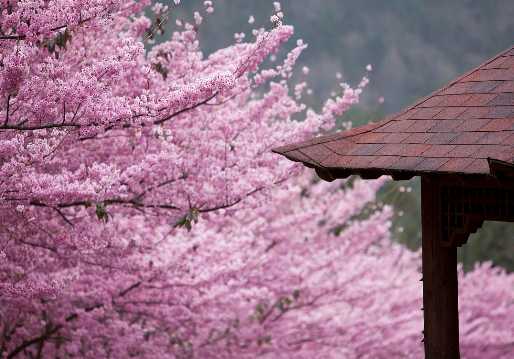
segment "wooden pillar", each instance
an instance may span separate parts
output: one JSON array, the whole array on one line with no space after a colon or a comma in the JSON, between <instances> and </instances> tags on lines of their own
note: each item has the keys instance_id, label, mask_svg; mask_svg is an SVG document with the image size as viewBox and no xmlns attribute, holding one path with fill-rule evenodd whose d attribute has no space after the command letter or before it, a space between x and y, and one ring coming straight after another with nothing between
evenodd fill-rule
<instances>
[{"instance_id":1,"label":"wooden pillar","mask_svg":"<svg viewBox=\"0 0 514 359\"><path fill-rule=\"evenodd\" d=\"M424 329L425 359L455 359L460 358L459 347L458 297L457 258L457 248L443 247L440 243L442 234L441 221L441 204L439 187L435 179L429 181L422 177L422 246Z\"/></svg>"}]
</instances>

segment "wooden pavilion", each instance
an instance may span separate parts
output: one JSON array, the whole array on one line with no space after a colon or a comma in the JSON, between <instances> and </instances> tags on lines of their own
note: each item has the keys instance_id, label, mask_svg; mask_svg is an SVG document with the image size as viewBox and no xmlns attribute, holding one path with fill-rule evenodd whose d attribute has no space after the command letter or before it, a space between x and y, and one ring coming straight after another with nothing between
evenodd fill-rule
<instances>
[{"instance_id":1,"label":"wooden pavilion","mask_svg":"<svg viewBox=\"0 0 514 359\"><path fill-rule=\"evenodd\" d=\"M514 50L513 46L407 108L379 122L356 128L273 149L273 151L315 169L319 177L327 182L357 174L364 179L375 179L383 175L389 175L395 180L406 180L420 175L422 183L422 237L424 336L425 355L426 359L459 358L458 286L457 275L457 248L466 243L470 233L475 233L485 220L502 221L514 221Z\"/></svg>"}]
</instances>

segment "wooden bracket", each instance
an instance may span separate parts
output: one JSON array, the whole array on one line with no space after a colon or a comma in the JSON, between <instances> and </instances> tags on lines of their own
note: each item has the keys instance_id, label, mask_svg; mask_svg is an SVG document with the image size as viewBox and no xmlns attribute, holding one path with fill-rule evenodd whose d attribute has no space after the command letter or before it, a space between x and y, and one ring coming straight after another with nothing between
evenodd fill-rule
<instances>
[{"instance_id":1,"label":"wooden bracket","mask_svg":"<svg viewBox=\"0 0 514 359\"><path fill-rule=\"evenodd\" d=\"M463 228L456 228L452 230L450 237L448 242L441 241L441 244L446 247L460 247L464 244L466 244L469 237L471 233L476 233L478 229L482 227L484 220L476 219L466 216L465 219Z\"/></svg>"},{"instance_id":2,"label":"wooden bracket","mask_svg":"<svg viewBox=\"0 0 514 359\"><path fill-rule=\"evenodd\" d=\"M514 189L509 188L487 187L476 187L452 185L442 185L440 188L440 194L441 228L442 232L440 244L445 247L459 247L466 243L471 233L475 233L483 224L484 220L514 222Z\"/></svg>"},{"instance_id":3,"label":"wooden bracket","mask_svg":"<svg viewBox=\"0 0 514 359\"><path fill-rule=\"evenodd\" d=\"M331 171L319 167L315 167L316 174L323 180L329 182L331 182L335 180L337 178L332 175Z\"/></svg>"}]
</instances>

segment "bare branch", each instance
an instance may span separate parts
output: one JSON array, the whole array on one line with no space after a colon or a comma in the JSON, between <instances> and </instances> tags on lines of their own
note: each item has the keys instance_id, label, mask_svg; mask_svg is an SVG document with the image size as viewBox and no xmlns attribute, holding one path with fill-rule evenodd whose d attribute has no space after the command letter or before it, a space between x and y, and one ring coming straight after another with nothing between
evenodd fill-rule
<instances>
[{"instance_id":1,"label":"bare branch","mask_svg":"<svg viewBox=\"0 0 514 359\"><path fill-rule=\"evenodd\" d=\"M66 217L58 208L52 207L54 210L58 212L58 213L63 219L65 221L70 225L73 227L75 227L75 226L71 221L66 218Z\"/></svg>"},{"instance_id":2,"label":"bare branch","mask_svg":"<svg viewBox=\"0 0 514 359\"><path fill-rule=\"evenodd\" d=\"M157 29L161 28L163 22L167 17L171 10L174 6L176 4L172 3L168 10L164 16L162 20L159 20L159 25L156 27L154 29L147 37L143 42L144 45L151 37L152 39L154 34L157 30Z\"/></svg>"},{"instance_id":3,"label":"bare branch","mask_svg":"<svg viewBox=\"0 0 514 359\"><path fill-rule=\"evenodd\" d=\"M34 247L38 247L46 249L51 251L57 254L57 249L55 248L50 247L35 243L28 242L21 239L19 239L20 242Z\"/></svg>"}]
</instances>

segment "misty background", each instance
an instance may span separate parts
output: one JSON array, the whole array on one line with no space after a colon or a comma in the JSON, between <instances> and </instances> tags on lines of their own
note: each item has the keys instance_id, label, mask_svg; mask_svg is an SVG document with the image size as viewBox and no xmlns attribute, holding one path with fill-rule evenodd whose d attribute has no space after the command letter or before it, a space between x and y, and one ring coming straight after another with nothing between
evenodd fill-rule
<instances>
[{"instance_id":1,"label":"misty background","mask_svg":"<svg viewBox=\"0 0 514 359\"><path fill-rule=\"evenodd\" d=\"M300 56L295 72L298 77L304 65L310 69L306 79L314 93L304 96L302 101L317 110L341 81L355 87L366 73L366 65L371 64L373 68L369 75L370 80L361 97L361 103L353 107L343 115L345 121L352 121L354 127L378 121L401 110L514 44L514 1L488 0L408 0L327 0L321 1L292 0L280 2L284 13L283 23L295 26L295 35L277 54L278 64L296 44L296 40L301 39L310 46ZM234 33L243 31L251 14L256 21L245 29L245 41L252 41L252 28L271 27L269 17L274 8L272 0L212 0L214 12L208 15L200 46L205 56L219 49L234 44ZM394 204L396 212L392 230L395 238L414 250L421 246L421 220L420 183L417 178L410 181L390 182L379 192L379 201ZM472 268L475 261L493 260L494 264L504 266L510 271L514 271L514 224L486 221L483 228L471 235L468 243L459 249L459 258L466 270ZM182 0L170 13L165 33L157 41L167 40L174 31L181 30L174 20L181 19L194 24L193 12L197 11L205 18L204 0ZM340 81L335 77L338 71L344 76ZM379 105L379 97L386 99Z\"/></svg>"}]
</instances>

